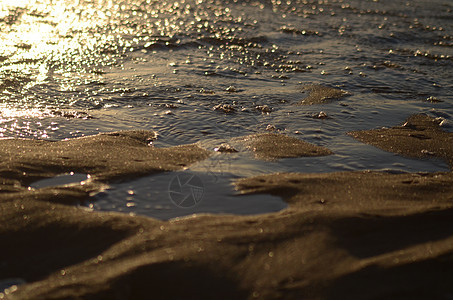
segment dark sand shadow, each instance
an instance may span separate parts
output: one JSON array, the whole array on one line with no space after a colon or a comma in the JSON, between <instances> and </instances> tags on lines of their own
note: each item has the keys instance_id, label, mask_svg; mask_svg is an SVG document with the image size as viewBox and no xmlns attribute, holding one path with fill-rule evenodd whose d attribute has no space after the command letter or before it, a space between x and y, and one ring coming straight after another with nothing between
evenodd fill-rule
<instances>
[{"instance_id":1,"label":"dark sand shadow","mask_svg":"<svg viewBox=\"0 0 453 300\"><path fill-rule=\"evenodd\" d=\"M240 289L237 282L235 282L226 276L225 272L220 272L213 264L212 269L202 266L189 266L184 262L162 262L141 266L134 270L117 277L109 285L109 289L85 299L183 299L246 299L249 294L248 291Z\"/></svg>"},{"instance_id":2,"label":"dark sand shadow","mask_svg":"<svg viewBox=\"0 0 453 300\"><path fill-rule=\"evenodd\" d=\"M348 299L453 299L453 271L453 254L449 253L425 260L389 267L382 267L375 265L367 267L357 272L347 275L329 283L324 290L322 299L340 299L339 295L347 295Z\"/></svg>"},{"instance_id":3,"label":"dark sand shadow","mask_svg":"<svg viewBox=\"0 0 453 300\"><path fill-rule=\"evenodd\" d=\"M124 239L128 234L128 230L115 230L106 226L102 227L98 225L94 226L79 224L72 224L70 225L66 223L60 226L48 226L37 228L28 227L16 232L5 232L0 235L0 256L2 259L0 266L0 278L7 278L16 277L25 279L28 282L39 280L52 273L97 256L114 244Z\"/></svg>"},{"instance_id":4,"label":"dark sand shadow","mask_svg":"<svg viewBox=\"0 0 453 300\"><path fill-rule=\"evenodd\" d=\"M359 258L364 258L371 257L407 248L416 245L444 239L453 235L453 208L439 211L430 211L423 213L406 216L366 217L354 217L343 219L336 221L331 224L332 235L336 237L336 241L337 245L348 250L353 255Z\"/></svg>"}]
</instances>

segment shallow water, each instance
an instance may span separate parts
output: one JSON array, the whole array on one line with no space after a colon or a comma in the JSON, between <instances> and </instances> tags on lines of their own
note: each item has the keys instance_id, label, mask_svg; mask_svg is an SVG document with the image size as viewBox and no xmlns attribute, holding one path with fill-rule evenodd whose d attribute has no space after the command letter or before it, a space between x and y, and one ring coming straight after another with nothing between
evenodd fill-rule
<instances>
[{"instance_id":1,"label":"shallow water","mask_svg":"<svg viewBox=\"0 0 453 300\"><path fill-rule=\"evenodd\" d=\"M88 174L76 173L72 172L68 174L61 174L52 178L48 178L37 181L28 186L33 189L38 189L46 187L61 186L83 185L89 182L91 176Z\"/></svg>"},{"instance_id":2,"label":"shallow water","mask_svg":"<svg viewBox=\"0 0 453 300\"><path fill-rule=\"evenodd\" d=\"M100 1L2 0L0 6L0 136L5 137L28 137L57 140L115 130L134 129L156 130L159 134L155 148L197 142L210 150L234 137L265 131L269 124L282 132L331 149L335 154L327 157L288 159L271 162L256 161L248 152L236 154L215 154L209 159L191 166L186 172L196 172L207 186L218 186L217 199L228 199L233 191L227 184L235 178L273 172L324 172L371 169L404 172L447 171L448 167L443 161L407 159L363 144L344 134L349 131L401 124L410 114L423 113L447 119L444 129L453 132L453 2L446 0L391 1L387 0L301 1L190 1ZM261 208L223 206L217 202L198 211L172 208L164 212L154 210L150 199L165 198L166 203L155 202L162 207L173 205L168 196L170 173L154 178L141 178L131 182L114 185L92 203L94 208L169 217L175 210L185 214L200 212L252 213L276 210L275 202L255 204ZM296 105L307 95L301 89L308 84L320 84L345 90L349 96L326 104L309 106ZM231 104L236 112L226 114L212 108L219 104ZM126 194L132 185L135 206L129 206ZM266 104L273 110L266 114L255 108ZM320 120L311 116L324 111L330 118ZM149 196L149 179L153 183L153 196Z\"/></svg>"},{"instance_id":3,"label":"shallow water","mask_svg":"<svg viewBox=\"0 0 453 300\"><path fill-rule=\"evenodd\" d=\"M187 215L205 213L215 213L240 215L251 214L259 214L280 211L288 206L280 197L268 195L238 195L233 188L229 180L230 176L205 172L171 172L142 178L129 182L114 185L109 189L97 195L90 201L83 204L93 209L107 211L112 210L132 214L142 214L165 220ZM193 182L188 182L189 177Z\"/></svg>"}]
</instances>

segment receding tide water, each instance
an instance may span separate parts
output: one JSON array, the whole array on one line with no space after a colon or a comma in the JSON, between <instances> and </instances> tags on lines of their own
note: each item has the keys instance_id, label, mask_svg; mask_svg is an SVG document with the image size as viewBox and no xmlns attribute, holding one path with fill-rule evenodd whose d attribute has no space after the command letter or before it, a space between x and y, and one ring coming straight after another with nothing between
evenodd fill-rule
<instances>
[{"instance_id":1,"label":"receding tide water","mask_svg":"<svg viewBox=\"0 0 453 300\"><path fill-rule=\"evenodd\" d=\"M91 135L100 132L135 129L155 130L160 134L153 147L163 147L196 142L211 150L227 141L241 151L231 138L272 129L330 149L336 154L327 157L286 159L270 162L256 160L247 151L231 154L214 153L212 157L181 172L162 174L114 184L85 204L95 209L144 214L164 219L199 212L247 214L281 210L286 205L277 197L238 197L230 183L235 178L273 172L326 172L350 170L388 170L394 172L445 171L449 168L443 161L407 159L358 142L346 135L348 131L398 125L413 113L424 113L445 119L444 128L451 131L453 107L453 3L449 0L412 0L402 1L380 0L268 0L207 1L197 0L164 1L0 0L0 134L2 138L17 137L56 140ZM340 100L320 105L297 105L306 95L302 88L310 83L343 89L349 94ZM235 110L229 113L214 108L221 103L229 105ZM193 200L193 204L181 204L178 191ZM329 118L315 118L322 110ZM75 178L87 178L84 173Z\"/></svg>"}]
</instances>

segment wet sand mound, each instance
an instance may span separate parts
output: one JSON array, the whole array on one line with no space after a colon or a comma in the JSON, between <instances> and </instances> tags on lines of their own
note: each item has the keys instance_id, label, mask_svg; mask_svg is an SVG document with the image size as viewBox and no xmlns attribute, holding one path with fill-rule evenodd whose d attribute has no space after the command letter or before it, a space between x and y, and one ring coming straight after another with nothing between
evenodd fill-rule
<instances>
[{"instance_id":1,"label":"wet sand mound","mask_svg":"<svg viewBox=\"0 0 453 300\"><path fill-rule=\"evenodd\" d=\"M308 143L299 139L281 134L269 133L263 133L261 134L257 134L251 135L237 139L239 141L245 144L247 148L254 152L256 158L266 160L273 160L281 158L302 157L309 157L330 155L334 153L326 148Z\"/></svg>"},{"instance_id":2,"label":"wet sand mound","mask_svg":"<svg viewBox=\"0 0 453 300\"><path fill-rule=\"evenodd\" d=\"M41 178L52 177L58 174L69 172L75 172L91 174L98 180L104 181L122 177L127 177L150 174L158 172L177 170L185 166L208 157L210 153L194 144L167 148L155 148L148 145L156 137L156 133L148 131L121 131L92 136L55 142L42 140L20 139L6 139L0 141L0 178L8 178L10 183L27 184Z\"/></svg>"},{"instance_id":3,"label":"wet sand mound","mask_svg":"<svg viewBox=\"0 0 453 300\"><path fill-rule=\"evenodd\" d=\"M267 193L283 197L293 208L309 212L316 211L344 213L354 213L386 215L413 213L427 210L453 206L452 200L453 196L453 173L422 173L392 174L383 172L364 171L360 172L346 172L313 174L283 173L247 178L237 181L237 187L244 194L257 193Z\"/></svg>"},{"instance_id":4,"label":"wet sand mound","mask_svg":"<svg viewBox=\"0 0 453 300\"><path fill-rule=\"evenodd\" d=\"M393 298L396 294L400 298L414 298L418 299L444 297L453 291L447 282L453 279L453 272L442 266L453 266L453 228L447 224L453 215L453 173L419 174L388 174L380 172L345 172L324 174L273 174L239 180L236 187L244 193L268 193L281 196L291 205L287 212L288 231L297 231L295 224L290 221L292 213L305 221L305 234L292 242L293 247L290 255L295 255L299 260L293 257L293 262L303 269L298 275L291 275L285 284L292 293L286 296L291 299L322 298L350 298L354 299L373 298ZM291 270L288 262L286 270Z\"/></svg>"},{"instance_id":5,"label":"wet sand mound","mask_svg":"<svg viewBox=\"0 0 453 300\"><path fill-rule=\"evenodd\" d=\"M424 115L412 115L403 125L394 127L387 129L378 129L350 132L349 135L364 143L370 144L383 150L400 154L405 156L418 158L437 157L445 160L450 163L453 169L453 133L444 132L439 125L441 120Z\"/></svg>"},{"instance_id":6,"label":"wet sand mound","mask_svg":"<svg viewBox=\"0 0 453 300\"><path fill-rule=\"evenodd\" d=\"M309 91L309 95L300 102L301 105L307 105L320 104L325 103L332 100L338 99L346 95L347 93L341 89L333 88L321 85L308 85L303 87L302 91Z\"/></svg>"}]
</instances>

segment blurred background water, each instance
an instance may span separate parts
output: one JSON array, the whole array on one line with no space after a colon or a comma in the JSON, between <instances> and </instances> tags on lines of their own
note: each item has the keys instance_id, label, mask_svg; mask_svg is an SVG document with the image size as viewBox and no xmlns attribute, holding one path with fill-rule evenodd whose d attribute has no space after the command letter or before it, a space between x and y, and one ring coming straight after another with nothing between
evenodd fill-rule
<instances>
[{"instance_id":1,"label":"blurred background water","mask_svg":"<svg viewBox=\"0 0 453 300\"><path fill-rule=\"evenodd\" d=\"M194 0L166 1L0 0L0 137L19 137L58 140L116 130L137 129L156 130L159 134L155 148L198 142L209 150L235 137L265 131L269 126L281 132L330 149L336 153L328 157L287 159L270 162L257 161L247 151L229 155L216 153L209 159L191 166L188 171L200 177L204 187L215 186L215 191L206 193L197 209L184 210L175 206L168 198L169 183L176 175L172 173L115 184L88 205L96 209L126 211L165 218L196 212L258 213L260 205L231 200L234 191L230 184L232 179L272 172L327 172L371 169L416 172L447 171L448 167L444 161L407 159L360 143L345 135L347 131L399 125L411 114L424 113L446 119L444 130L453 131L453 2L446 0L413 0L401 1L379 0L310 0L208 1ZM296 105L306 96L303 85L316 84L340 88L348 93L347 97L323 105L303 106ZM272 211L285 207L279 199L269 198L267 203L261 203L262 211ZM230 105L236 110L228 114L213 108L221 103ZM312 118L321 111L329 115L328 119ZM271 108L266 113L258 108L264 104Z\"/></svg>"}]
</instances>

